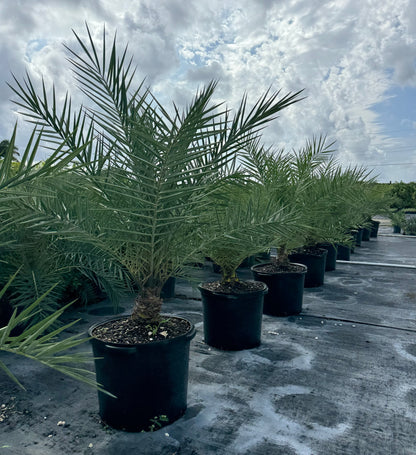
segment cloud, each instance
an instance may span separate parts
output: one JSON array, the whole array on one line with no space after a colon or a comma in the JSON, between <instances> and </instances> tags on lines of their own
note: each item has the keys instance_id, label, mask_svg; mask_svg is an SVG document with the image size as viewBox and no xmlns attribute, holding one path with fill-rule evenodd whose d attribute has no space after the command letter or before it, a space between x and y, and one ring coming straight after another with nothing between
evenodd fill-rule
<instances>
[{"instance_id":1,"label":"cloud","mask_svg":"<svg viewBox=\"0 0 416 455\"><path fill-rule=\"evenodd\" d=\"M0 70L3 81L10 80L10 69L23 76L25 67L39 79L42 73L48 82L54 81L62 93L67 89L74 93L74 80L65 59L62 42L77 47L71 29L85 37L84 21L88 22L95 40L101 40L104 23L110 40L117 29L117 39L121 46L127 44L137 66L139 80L145 78L162 101L174 100L179 106L188 104L198 87L212 79L219 79L216 100L225 100L230 107L236 107L245 92L252 103L268 89L281 90L281 95L303 89L307 98L282 112L279 119L265 131L265 142L289 149L303 145L306 138L323 133L337 140L338 155L345 164L383 158L388 161L400 139L395 137L393 142L383 130L383 119L373 108L389 98L389 89L396 86L416 87L416 6L413 0L387 0L377 3L367 0L324 1L320 0L231 0L227 2L220 0L167 0L149 1L111 0L41 1L22 0L0 5L1 16L7 18L0 27L0 58L7 63ZM7 137L15 120L10 110L10 91L3 84L0 88L0 137ZM388 170L392 179L407 171L396 166Z\"/></svg>"}]
</instances>

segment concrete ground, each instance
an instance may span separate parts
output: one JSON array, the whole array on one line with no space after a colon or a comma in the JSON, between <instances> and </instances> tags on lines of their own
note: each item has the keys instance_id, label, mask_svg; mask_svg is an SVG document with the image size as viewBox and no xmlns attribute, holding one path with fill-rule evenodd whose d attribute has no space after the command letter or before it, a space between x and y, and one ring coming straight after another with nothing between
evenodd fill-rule
<instances>
[{"instance_id":1,"label":"concrete ground","mask_svg":"<svg viewBox=\"0 0 416 455\"><path fill-rule=\"evenodd\" d=\"M383 455L416 455L416 237L390 236L391 227L381 226L380 235L356 248L350 263L338 262L336 270L326 274L324 287L305 290L303 312L298 316L279 318L264 315L261 347L239 352L223 352L205 345L203 339L201 304L198 291L185 282L177 282L176 297L165 301L164 311L190 318L197 326L197 335L191 344L188 410L180 420L153 433L126 433L103 427L99 421L96 391L34 363L4 355L0 357L19 377L28 391L22 392L4 376L0 376L0 454L26 455L94 454L105 455L250 455ZM111 308L104 302L77 312L74 316L83 318L73 331L85 331L94 322L107 319ZM204 269L198 270L196 281L215 276L207 264ZM248 269L241 269L241 278L251 277ZM393 264L377 266L368 263Z\"/></svg>"}]
</instances>

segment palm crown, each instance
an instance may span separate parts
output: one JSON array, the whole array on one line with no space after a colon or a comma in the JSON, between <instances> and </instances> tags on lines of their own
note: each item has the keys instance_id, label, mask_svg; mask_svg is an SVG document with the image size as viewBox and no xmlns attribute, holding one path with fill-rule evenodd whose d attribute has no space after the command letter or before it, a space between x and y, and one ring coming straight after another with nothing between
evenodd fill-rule
<instances>
[{"instance_id":1,"label":"palm crown","mask_svg":"<svg viewBox=\"0 0 416 455\"><path fill-rule=\"evenodd\" d=\"M82 178L82 192L73 190L77 195L76 205L82 207L83 216L61 215L60 211L68 209L60 204L59 210L49 210L50 222L65 239L95 246L95 252L101 252L121 264L128 272L139 290L132 317L157 320L161 307L160 291L165 281L201 249L199 231L202 210L207 210L212 201L208 196L221 185L223 171L234 162L238 151L248 147L257 140L263 127L282 109L299 100L299 92L279 98L279 92L264 94L249 110L245 96L234 115L220 105L212 103L216 83L212 82L198 92L188 107L181 112L174 104L172 116L142 84L133 91L134 73L125 48L119 57L114 39L108 57L104 34L103 49L100 56L87 27L88 37L86 43L75 34L83 52L82 56L69 49L71 62L82 91L91 101L93 106L74 112L68 95L60 112L54 91L51 100L46 95L47 90L43 87L42 95L37 94L29 77L22 84L17 81L14 90L25 115L44 128L47 145L51 147L62 138L69 149L85 144L84 151L79 157L82 166L72 172L81 176L73 180L77 185ZM81 208L73 208L73 214L80 214ZM73 184L69 181L67 186L69 193Z\"/></svg>"}]
</instances>

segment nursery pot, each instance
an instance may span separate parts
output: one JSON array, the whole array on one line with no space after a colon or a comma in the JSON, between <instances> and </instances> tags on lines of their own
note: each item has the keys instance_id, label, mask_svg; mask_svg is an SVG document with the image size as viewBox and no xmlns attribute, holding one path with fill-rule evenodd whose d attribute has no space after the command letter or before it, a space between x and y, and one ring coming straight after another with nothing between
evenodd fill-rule
<instances>
[{"instance_id":1,"label":"nursery pot","mask_svg":"<svg viewBox=\"0 0 416 455\"><path fill-rule=\"evenodd\" d=\"M212 267L213 265L213 272L219 274L223 273L222 272L222 270L220 266L214 262L213 261Z\"/></svg>"},{"instance_id":2,"label":"nursery pot","mask_svg":"<svg viewBox=\"0 0 416 455\"><path fill-rule=\"evenodd\" d=\"M329 243L321 243L317 245L319 246L317 247L325 249L327 250L326 262L325 267L325 271L332 271L336 269L337 250L337 246L333 244Z\"/></svg>"},{"instance_id":3,"label":"nursery pot","mask_svg":"<svg viewBox=\"0 0 416 455\"><path fill-rule=\"evenodd\" d=\"M232 294L214 292L203 287L203 282L198 287L201 293L203 307L204 329L205 344L224 350L240 350L253 348L259 346L261 342L261 334L263 307L264 296L267 292L267 287L264 283L261 289L244 293Z\"/></svg>"},{"instance_id":4,"label":"nursery pot","mask_svg":"<svg viewBox=\"0 0 416 455\"><path fill-rule=\"evenodd\" d=\"M240 267L251 267L255 262L255 256L253 255L244 259L242 263L241 262Z\"/></svg>"},{"instance_id":5,"label":"nursery pot","mask_svg":"<svg viewBox=\"0 0 416 455\"><path fill-rule=\"evenodd\" d=\"M255 257L255 262L265 262L270 261L270 252L260 252L262 253L258 253Z\"/></svg>"},{"instance_id":6,"label":"nursery pot","mask_svg":"<svg viewBox=\"0 0 416 455\"><path fill-rule=\"evenodd\" d=\"M162 426L173 422L183 415L187 406L187 396L189 353L190 342L196 334L194 325L187 321L191 325L188 332L175 338L134 345L130 345L106 342L94 338L93 333L95 328L104 323L99 323L92 326L89 330L94 356L97 382L106 390L118 398L114 398L98 390L99 408L99 413L103 422L114 428L129 431L144 431L149 430L152 423L151 419L157 419L161 416L167 416L167 422L159 422Z\"/></svg>"},{"instance_id":7,"label":"nursery pot","mask_svg":"<svg viewBox=\"0 0 416 455\"><path fill-rule=\"evenodd\" d=\"M362 241L369 241L370 239L370 233L371 233L370 229L366 228L362 228Z\"/></svg>"},{"instance_id":8,"label":"nursery pot","mask_svg":"<svg viewBox=\"0 0 416 455\"><path fill-rule=\"evenodd\" d=\"M171 298L175 296L176 277L172 276L168 278L168 279L163 286L161 292L161 297L165 299L167 298Z\"/></svg>"},{"instance_id":9,"label":"nursery pot","mask_svg":"<svg viewBox=\"0 0 416 455\"><path fill-rule=\"evenodd\" d=\"M357 246L361 246L362 238L362 229L361 228L351 231L354 239L354 245Z\"/></svg>"},{"instance_id":10,"label":"nursery pot","mask_svg":"<svg viewBox=\"0 0 416 455\"><path fill-rule=\"evenodd\" d=\"M393 225L393 233L400 234L401 230L401 227L396 225Z\"/></svg>"},{"instance_id":11,"label":"nursery pot","mask_svg":"<svg viewBox=\"0 0 416 455\"><path fill-rule=\"evenodd\" d=\"M338 244L337 247L337 259L341 260L350 261L351 248L349 247L351 246Z\"/></svg>"},{"instance_id":12,"label":"nursery pot","mask_svg":"<svg viewBox=\"0 0 416 455\"><path fill-rule=\"evenodd\" d=\"M264 297L264 302L263 313L268 315L277 316L285 316L299 314L302 310L304 284L307 267L302 264L291 264L299 267L300 271L276 272L261 271L266 266L271 265L271 263L254 265L251 269L255 280L260 281L266 284L268 288L268 292Z\"/></svg>"},{"instance_id":13,"label":"nursery pot","mask_svg":"<svg viewBox=\"0 0 416 455\"><path fill-rule=\"evenodd\" d=\"M380 223L379 221L371 220L371 226L370 237L376 238L378 234L378 231Z\"/></svg>"},{"instance_id":14,"label":"nursery pot","mask_svg":"<svg viewBox=\"0 0 416 455\"><path fill-rule=\"evenodd\" d=\"M326 249L318 248L316 254L300 252L293 253L289 255L289 259L291 262L303 264L307 266L307 272L305 276L304 288L316 287L320 286L324 284L324 278L326 262L326 257L328 253Z\"/></svg>"}]
</instances>

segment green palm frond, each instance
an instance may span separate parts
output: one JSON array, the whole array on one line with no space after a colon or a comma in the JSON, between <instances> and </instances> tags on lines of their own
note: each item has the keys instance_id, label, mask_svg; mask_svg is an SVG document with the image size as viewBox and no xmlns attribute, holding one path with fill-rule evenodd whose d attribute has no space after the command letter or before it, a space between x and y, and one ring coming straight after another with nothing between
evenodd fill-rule
<instances>
[{"instance_id":1,"label":"green palm frond","mask_svg":"<svg viewBox=\"0 0 416 455\"><path fill-rule=\"evenodd\" d=\"M208 213L205 226L201 234L201 244L202 252L220 266L223 274L223 281L228 281L236 279L236 269L246 257L268 250L273 244L288 242L294 237L301 235L304 228L302 220L296 210L283 204L277 197L269 192L267 187L254 182L242 186L229 185L222 196L216 199L215 210Z\"/></svg>"},{"instance_id":2,"label":"green palm frond","mask_svg":"<svg viewBox=\"0 0 416 455\"><path fill-rule=\"evenodd\" d=\"M70 163L90 145L87 141L71 151L66 150L65 142L61 142L54 150L47 159L40 163L36 159L43 134L42 130L35 128L32 132L27 145L21 157L20 161L13 161L13 156L17 131L17 126L15 125L13 133L8 148L5 152L4 159L0 159L0 190L15 188L19 185L37 178L54 173L64 172Z\"/></svg>"},{"instance_id":3,"label":"green palm frond","mask_svg":"<svg viewBox=\"0 0 416 455\"><path fill-rule=\"evenodd\" d=\"M1 256L7 263L0 268L0 283L5 281L13 269L23 264L21 271L9 291L8 299L12 305L24 306L30 303L55 283L61 283L43 299L40 305L41 311L32 319L32 323L55 310L68 300L65 293L71 270L78 270L87 282L95 283L97 289L103 289L116 308L121 297L131 290L131 278L126 270L111 254L91 243L90 237L95 240L95 232L98 228L89 215L88 206L83 203L88 195L83 193L82 183L83 177L72 171L54 178L53 176L45 176L20 186L19 192L15 189L2 192L0 199L0 216L2 220L0 232ZM68 229L67 238L61 233ZM79 228L82 224L84 231Z\"/></svg>"},{"instance_id":4,"label":"green palm frond","mask_svg":"<svg viewBox=\"0 0 416 455\"><path fill-rule=\"evenodd\" d=\"M20 312L14 311L7 326L0 328L0 350L32 359L82 382L102 390L100 386L94 379L94 373L83 366L91 362L90 352L70 353L63 353L82 344L88 340L77 335L58 340L57 337L78 322L75 321L48 332L48 330L70 305L64 307L33 325L28 326L20 335L13 336L11 331L22 324L25 324L39 312L39 305L48 294L53 291L53 287ZM5 363L0 360L0 368L23 389L23 386ZM0 299L16 277L19 271L17 271L0 291Z\"/></svg>"}]
</instances>

